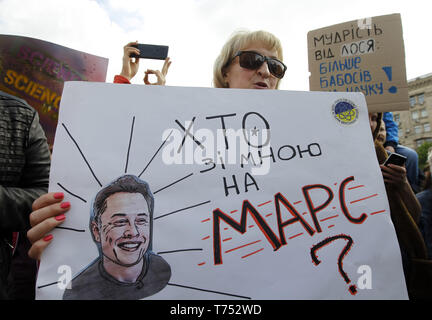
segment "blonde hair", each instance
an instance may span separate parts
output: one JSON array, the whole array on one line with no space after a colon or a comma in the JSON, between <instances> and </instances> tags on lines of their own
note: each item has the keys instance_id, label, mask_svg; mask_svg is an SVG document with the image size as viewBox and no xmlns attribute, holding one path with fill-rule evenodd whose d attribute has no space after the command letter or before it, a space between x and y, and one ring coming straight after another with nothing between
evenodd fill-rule
<instances>
[{"instance_id":1,"label":"blonde hair","mask_svg":"<svg viewBox=\"0 0 432 320\"><path fill-rule=\"evenodd\" d=\"M222 49L214 64L213 71L213 86L217 88L227 88L228 86L224 79L224 74L232 58L237 52L253 42L260 42L264 44L267 49L274 50L277 52L277 58L281 61L283 61L283 54L281 42L278 38L269 32L260 30L252 32L245 30L242 30L235 32L225 44ZM280 80L278 80L276 88L279 87Z\"/></svg>"}]
</instances>

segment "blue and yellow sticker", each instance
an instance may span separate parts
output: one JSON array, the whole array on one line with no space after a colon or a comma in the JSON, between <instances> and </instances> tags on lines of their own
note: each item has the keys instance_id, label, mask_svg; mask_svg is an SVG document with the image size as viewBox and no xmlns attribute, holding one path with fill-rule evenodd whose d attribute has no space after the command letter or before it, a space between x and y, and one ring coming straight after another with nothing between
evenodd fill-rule
<instances>
[{"instance_id":1,"label":"blue and yellow sticker","mask_svg":"<svg viewBox=\"0 0 432 320\"><path fill-rule=\"evenodd\" d=\"M345 99L340 99L336 101L335 102L332 107L332 112L335 119L340 123L344 125L350 125L356 122L358 118L359 113L359 109L358 108L352 101Z\"/></svg>"}]
</instances>

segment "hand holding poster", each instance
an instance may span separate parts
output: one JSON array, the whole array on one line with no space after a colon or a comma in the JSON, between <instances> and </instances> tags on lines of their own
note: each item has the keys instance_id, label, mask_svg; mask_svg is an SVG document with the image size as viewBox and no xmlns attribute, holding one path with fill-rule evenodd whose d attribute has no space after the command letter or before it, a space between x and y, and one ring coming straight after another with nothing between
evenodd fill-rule
<instances>
[{"instance_id":1,"label":"hand holding poster","mask_svg":"<svg viewBox=\"0 0 432 320\"><path fill-rule=\"evenodd\" d=\"M105 82L108 63L108 59L75 50L52 43L27 37L4 35L0 35L0 90L25 100L38 111L41 124L45 132L49 145L53 144L60 102L64 81L92 81Z\"/></svg>"},{"instance_id":2,"label":"hand holding poster","mask_svg":"<svg viewBox=\"0 0 432 320\"><path fill-rule=\"evenodd\" d=\"M400 14L393 14L343 23L311 31L308 34L308 46L310 81L310 91L330 91L361 92L365 95L369 112L378 112L402 110L408 109L408 87L406 78L404 46L402 32L402 26Z\"/></svg>"},{"instance_id":3,"label":"hand holding poster","mask_svg":"<svg viewBox=\"0 0 432 320\"><path fill-rule=\"evenodd\" d=\"M374 150L364 95L356 93L301 92L169 87L68 82L65 87L56 138L50 180L50 191L64 191L71 206L64 223L53 232L54 239L42 257L37 284L37 299L358 299L406 299L407 295L398 244L391 219L383 181ZM341 118L339 110L350 107L350 117Z\"/></svg>"}]
</instances>

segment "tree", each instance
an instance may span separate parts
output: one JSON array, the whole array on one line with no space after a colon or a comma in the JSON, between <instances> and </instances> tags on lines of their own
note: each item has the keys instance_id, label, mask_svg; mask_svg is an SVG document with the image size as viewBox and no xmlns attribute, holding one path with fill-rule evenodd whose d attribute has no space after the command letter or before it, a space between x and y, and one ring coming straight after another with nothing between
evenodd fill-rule
<instances>
[{"instance_id":1,"label":"tree","mask_svg":"<svg viewBox=\"0 0 432 320\"><path fill-rule=\"evenodd\" d=\"M425 142L420 146L416 150L418 154L419 167L423 170L425 166L427 163L427 157L429 149L432 148L432 142Z\"/></svg>"}]
</instances>

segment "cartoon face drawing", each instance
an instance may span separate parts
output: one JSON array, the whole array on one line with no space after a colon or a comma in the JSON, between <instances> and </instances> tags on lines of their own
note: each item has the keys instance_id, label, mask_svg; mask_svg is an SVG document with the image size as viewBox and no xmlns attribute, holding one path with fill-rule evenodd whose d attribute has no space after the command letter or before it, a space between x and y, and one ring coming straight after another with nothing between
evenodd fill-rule
<instances>
[{"instance_id":1,"label":"cartoon face drawing","mask_svg":"<svg viewBox=\"0 0 432 320\"><path fill-rule=\"evenodd\" d=\"M144 197L141 193L134 193L120 192L109 196L106 200L106 208L100 217L99 223L92 221L92 229L95 241L100 242L104 258L123 266L131 266L140 262L148 248L150 237L150 223L149 219L150 215L147 203Z\"/></svg>"},{"instance_id":2,"label":"cartoon face drawing","mask_svg":"<svg viewBox=\"0 0 432 320\"><path fill-rule=\"evenodd\" d=\"M171 276L171 269L168 263L160 256L152 252L152 233L154 200L148 183L133 175L123 175L100 190L95 196L91 210L89 226L93 240L99 250L99 257L74 277L70 290L65 290L63 297L64 300L81 299L141 299L152 295L162 290L167 284Z\"/></svg>"}]
</instances>

